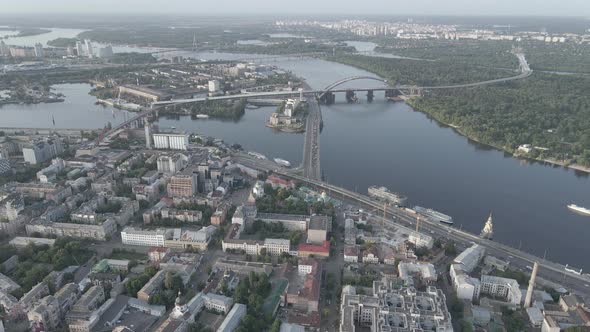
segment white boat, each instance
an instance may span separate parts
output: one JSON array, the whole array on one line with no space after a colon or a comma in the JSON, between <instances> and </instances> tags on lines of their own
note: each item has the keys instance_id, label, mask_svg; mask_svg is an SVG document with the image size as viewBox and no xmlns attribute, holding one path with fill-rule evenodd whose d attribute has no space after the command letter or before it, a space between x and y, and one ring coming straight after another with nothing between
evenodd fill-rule
<instances>
[{"instance_id":1,"label":"white boat","mask_svg":"<svg viewBox=\"0 0 590 332\"><path fill-rule=\"evenodd\" d=\"M368 189L369 196L375 198L387 201L397 205L404 205L407 199L407 197L403 195L398 193L392 192L387 188L383 186L370 186Z\"/></svg>"},{"instance_id":2,"label":"white boat","mask_svg":"<svg viewBox=\"0 0 590 332\"><path fill-rule=\"evenodd\" d=\"M287 167L291 167L291 163L289 161L282 159L278 158L274 158L275 163L276 163L282 166Z\"/></svg>"},{"instance_id":3,"label":"white boat","mask_svg":"<svg viewBox=\"0 0 590 332\"><path fill-rule=\"evenodd\" d=\"M208 119L209 117L209 115L203 114L197 114L196 117L198 119Z\"/></svg>"},{"instance_id":4,"label":"white boat","mask_svg":"<svg viewBox=\"0 0 590 332\"><path fill-rule=\"evenodd\" d=\"M454 223L452 217L437 211L430 209L418 206L415 206L414 209L417 212L434 221L436 221L449 225L453 225Z\"/></svg>"},{"instance_id":5,"label":"white boat","mask_svg":"<svg viewBox=\"0 0 590 332\"><path fill-rule=\"evenodd\" d=\"M566 207L573 211L577 212L581 214L588 215L590 216L590 209L585 208L574 204L570 204Z\"/></svg>"}]
</instances>

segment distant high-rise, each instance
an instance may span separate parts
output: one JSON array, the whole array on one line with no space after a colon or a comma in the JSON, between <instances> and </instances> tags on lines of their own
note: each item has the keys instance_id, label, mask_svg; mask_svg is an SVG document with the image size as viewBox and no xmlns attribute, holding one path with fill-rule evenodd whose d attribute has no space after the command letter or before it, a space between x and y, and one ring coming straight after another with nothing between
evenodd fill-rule
<instances>
[{"instance_id":1,"label":"distant high-rise","mask_svg":"<svg viewBox=\"0 0 590 332\"><path fill-rule=\"evenodd\" d=\"M86 55L91 58L92 56L93 58L93 50L92 45L90 40L86 39L85 41L85 45Z\"/></svg>"},{"instance_id":2,"label":"distant high-rise","mask_svg":"<svg viewBox=\"0 0 590 332\"><path fill-rule=\"evenodd\" d=\"M44 57L44 53L43 46L41 43L37 43L34 45L34 49L35 57L40 58Z\"/></svg>"},{"instance_id":3,"label":"distant high-rise","mask_svg":"<svg viewBox=\"0 0 590 332\"><path fill-rule=\"evenodd\" d=\"M0 40L0 55L9 55L10 53L9 47L6 44L3 40Z\"/></svg>"},{"instance_id":4,"label":"distant high-rise","mask_svg":"<svg viewBox=\"0 0 590 332\"><path fill-rule=\"evenodd\" d=\"M493 237L493 221L492 214L491 212L481 232L480 236L485 239L491 240Z\"/></svg>"},{"instance_id":5,"label":"distant high-rise","mask_svg":"<svg viewBox=\"0 0 590 332\"><path fill-rule=\"evenodd\" d=\"M81 57L85 55L86 53L85 48L81 41L77 41L76 44L76 48L77 56Z\"/></svg>"},{"instance_id":6,"label":"distant high-rise","mask_svg":"<svg viewBox=\"0 0 590 332\"><path fill-rule=\"evenodd\" d=\"M534 288L536 276L538 271L538 262L535 262L533 268L529 282L524 304L524 307L527 308L531 306Z\"/></svg>"}]
</instances>

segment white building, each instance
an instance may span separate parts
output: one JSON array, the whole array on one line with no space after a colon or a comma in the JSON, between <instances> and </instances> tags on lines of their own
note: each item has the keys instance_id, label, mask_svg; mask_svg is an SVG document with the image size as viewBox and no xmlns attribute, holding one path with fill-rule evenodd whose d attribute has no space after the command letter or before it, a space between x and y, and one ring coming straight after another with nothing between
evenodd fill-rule
<instances>
[{"instance_id":1,"label":"white building","mask_svg":"<svg viewBox=\"0 0 590 332\"><path fill-rule=\"evenodd\" d=\"M408 240L410 243L414 244L416 248L423 247L430 249L433 247L433 239L430 235L422 234L417 232L413 232L413 233L409 235Z\"/></svg>"},{"instance_id":2,"label":"white building","mask_svg":"<svg viewBox=\"0 0 590 332\"><path fill-rule=\"evenodd\" d=\"M290 253L290 240L286 239L274 239L268 238L264 240L264 245L266 249L267 254L274 256L279 256L284 252Z\"/></svg>"},{"instance_id":3,"label":"white building","mask_svg":"<svg viewBox=\"0 0 590 332\"><path fill-rule=\"evenodd\" d=\"M500 297L511 304L515 306L519 306L521 302L522 294L519 285L517 281L513 279L499 277L487 275L482 275L481 280L481 287L480 294L485 294L490 295L496 297Z\"/></svg>"},{"instance_id":4,"label":"white building","mask_svg":"<svg viewBox=\"0 0 590 332\"><path fill-rule=\"evenodd\" d=\"M210 93L215 93L219 91L220 91L220 82L217 80L210 80L208 83L208 89Z\"/></svg>"},{"instance_id":5,"label":"white building","mask_svg":"<svg viewBox=\"0 0 590 332\"><path fill-rule=\"evenodd\" d=\"M141 230L130 227L125 227L121 232L122 243L129 245L145 246L164 247L167 233L167 230Z\"/></svg>"},{"instance_id":6,"label":"white building","mask_svg":"<svg viewBox=\"0 0 590 332\"><path fill-rule=\"evenodd\" d=\"M233 304L233 299L225 296L212 293L208 293L203 296L205 307L209 310L213 310L227 314L230 310Z\"/></svg>"},{"instance_id":7,"label":"white building","mask_svg":"<svg viewBox=\"0 0 590 332\"><path fill-rule=\"evenodd\" d=\"M157 158L157 168L158 172L173 174L178 172L184 168L188 162L188 157L182 154L178 153L171 156L167 155L162 155Z\"/></svg>"},{"instance_id":8,"label":"white building","mask_svg":"<svg viewBox=\"0 0 590 332\"><path fill-rule=\"evenodd\" d=\"M189 139L188 135L184 134L164 133L156 133L158 134L153 134L154 148L159 149L184 150L188 150Z\"/></svg>"}]
</instances>

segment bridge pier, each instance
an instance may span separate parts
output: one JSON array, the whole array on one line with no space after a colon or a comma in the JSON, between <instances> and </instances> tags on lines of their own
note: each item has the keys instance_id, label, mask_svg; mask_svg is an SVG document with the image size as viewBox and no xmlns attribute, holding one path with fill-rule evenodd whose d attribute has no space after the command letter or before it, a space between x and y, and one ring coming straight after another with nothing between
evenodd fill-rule
<instances>
[{"instance_id":1,"label":"bridge pier","mask_svg":"<svg viewBox=\"0 0 590 332\"><path fill-rule=\"evenodd\" d=\"M327 92L320 96L320 101L322 104L329 105L334 104L335 100L335 94L331 92Z\"/></svg>"},{"instance_id":2,"label":"bridge pier","mask_svg":"<svg viewBox=\"0 0 590 332\"><path fill-rule=\"evenodd\" d=\"M374 91L372 90L368 90L367 93L367 100L368 102L372 102L374 98Z\"/></svg>"},{"instance_id":3,"label":"bridge pier","mask_svg":"<svg viewBox=\"0 0 590 332\"><path fill-rule=\"evenodd\" d=\"M352 90L347 90L346 93L346 99L348 103L354 103L358 101L358 97L357 99L355 92Z\"/></svg>"}]
</instances>

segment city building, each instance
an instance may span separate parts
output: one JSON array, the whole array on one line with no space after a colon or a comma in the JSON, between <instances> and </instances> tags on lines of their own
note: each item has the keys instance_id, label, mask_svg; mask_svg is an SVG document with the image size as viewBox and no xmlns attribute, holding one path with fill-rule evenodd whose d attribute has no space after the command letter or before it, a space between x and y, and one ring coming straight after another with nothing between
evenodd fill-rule
<instances>
[{"instance_id":1,"label":"city building","mask_svg":"<svg viewBox=\"0 0 590 332\"><path fill-rule=\"evenodd\" d=\"M192 223L197 223L201 221L203 215L201 211L191 210L181 210L169 208L163 208L161 211L161 217L164 219L169 219Z\"/></svg>"},{"instance_id":2,"label":"city building","mask_svg":"<svg viewBox=\"0 0 590 332\"><path fill-rule=\"evenodd\" d=\"M310 217L309 223L307 231L307 242L314 244L322 244L327 238L328 233L331 229L331 224L332 222L331 217L315 215Z\"/></svg>"},{"instance_id":3,"label":"city building","mask_svg":"<svg viewBox=\"0 0 590 332\"><path fill-rule=\"evenodd\" d=\"M201 250L206 250L211 239L217 228L215 226L209 225L197 231L189 230L184 230L184 231L179 228L173 230L171 237L168 237L164 242L164 246L169 248L180 249L186 249L193 248Z\"/></svg>"},{"instance_id":4,"label":"city building","mask_svg":"<svg viewBox=\"0 0 590 332\"><path fill-rule=\"evenodd\" d=\"M49 222L38 219L25 226L28 235L38 233L44 236L53 235L59 237L92 238L96 240L105 241L113 235L117 229L117 224L115 220L110 217L100 224L83 224L67 223Z\"/></svg>"},{"instance_id":5,"label":"city building","mask_svg":"<svg viewBox=\"0 0 590 332\"><path fill-rule=\"evenodd\" d=\"M238 327L240 323L242 318L246 315L247 311L247 306L243 304L237 303L236 302L220 326L217 330L217 332L232 332Z\"/></svg>"},{"instance_id":6,"label":"city building","mask_svg":"<svg viewBox=\"0 0 590 332\"><path fill-rule=\"evenodd\" d=\"M419 280L424 283L431 283L437 281L437 275L433 264L424 262L400 262L398 265L398 272L399 278L403 280L405 284L410 286L414 284L413 280L416 276Z\"/></svg>"},{"instance_id":7,"label":"city building","mask_svg":"<svg viewBox=\"0 0 590 332\"><path fill-rule=\"evenodd\" d=\"M482 275L481 280L481 285L480 294L484 294L502 298L507 302L516 307L520 306L522 297L522 294L519 285L517 281L513 279L499 277L487 275Z\"/></svg>"},{"instance_id":8,"label":"city building","mask_svg":"<svg viewBox=\"0 0 590 332\"><path fill-rule=\"evenodd\" d=\"M54 158L63 153L64 149L61 142L60 138L49 138L42 141L33 142L30 147L23 147L23 153L24 161L33 164L42 163L46 161Z\"/></svg>"},{"instance_id":9,"label":"city building","mask_svg":"<svg viewBox=\"0 0 590 332\"><path fill-rule=\"evenodd\" d=\"M205 307L209 310L213 310L220 313L227 314L230 310L234 302L232 298L225 296L212 293L208 293L203 296Z\"/></svg>"},{"instance_id":10,"label":"city building","mask_svg":"<svg viewBox=\"0 0 590 332\"><path fill-rule=\"evenodd\" d=\"M153 247L163 247L165 243L166 238L170 230L161 229L153 230L144 230L136 229L132 227L126 227L121 231L121 235L122 243L128 245L144 246Z\"/></svg>"},{"instance_id":11,"label":"city building","mask_svg":"<svg viewBox=\"0 0 590 332\"><path fill-rule=\"evenodd\" d=\"M172 95L148 87L135 85L131 86L132 85L123 85L119 87L119 93L122 95L130 95L151 102L155 102L160 101L167 100L171 99Z\"/></svg>"},{"instance_id":12,"label":"city building","mask_svg":"<svg viewBox=\"0 0 590 332\"><path fill-rule=\"evenodd\" d=\"M320 258L325 258L329 257L330 253L330 242L327 240L320 245L312 244L299 244L297 251L299 257L307 257L312 256Z\"/></svg>"},{"instance_id":13,"label":"city building","mask_svg":"<svg viewBox=\"0 0 590 332\"><path fill-rule=\"evenodd\" d=\"M346 245L344 248L344 254L343 252L344 260L345 262L350 263L357 263L358 261L360 251L358 247L355 245Z\"/></svg>"},{"instance_id":14,"label":"city building","mask_svg":"<svg viewBox=\"0 0 590 332\"><path fill-rule=\"evenodd\" d=\"M188 134L172 133L155 133L152 135L154 143L154 148L157 149L183 150L188 150L189 138Z\"/></svg>"},{"instance_id":15,"label":"city building","mask_svg":"<svg viewBox=\"0 0 590 332\"><path fill-rule=\"evenodd\" d=\"M12 168L9 159L5 158L3 158L0 154L0 175L6 174L12 171Z\"/></svg>"},{"instance_id":16,"label":"city building","mask_svg":"<svg viewBox=\"0 0 590 332\"><path fill-rule=\"evenodd\" d=\"M272 256L279 256L283 253L289 253L290 251L290 240L286 239L274 239L268 238L264 240L264 248L266 249L266 253Z\"/></svg>"},{"instance_id":17,"label":"city building","mask_svg":"<svg viewBox=\"0 0 590 332\"><path fill-rule=\"evenodd\" d=\"M61 320L61 312L59 302L56 297L51 295L44 298L27 313L28 320L34 328L40 328L45 331L51 331L55 329L59 324Z\"/></svg>"},{"instance_id":18,"label":"city building","mask_svg":"<svg viewBox=\"0 0 590 332\"><path fill-rule=\"evenodd\" d=\"M164 281L167 271L163 270L159 270L138 292L137 295L137 299L144 301L148 304L153 295L159 290L161 286Z\"/></svg>"},{"instance_id":19,"label":"city building","mask_svg":"<svg viewBox=\"0 0 590 332\"><path fill-rule=\"evenodd\" d=\"M211 93L216 93L220 91L221 85L219 81L217 80L210 80L208 83L208 91Z\"/></svg>"},{"instance_id":20,"label":"city building","mask_svg":"<svg viewBox=\"0 0 590 332\"><path fill-rule=\"evenodd\" d=\"M16 237L9 241L9 244L17 248L17 249L21 249L25 248L30 245L41 246L45 245L51 247L53 246L56 240L54 239L45 238L23 237Z\"/></svg>"},{"instance_id":21,"label":"city building","mask_svg":"<svg viewBox=\"0 0 590 332\"><path fill-rule=\"evenodd\" d=\"M178 153L173 155L162 155L157 158L157 168L158 172L170 174L174 174L180 171L187 165L188 161L188 157L182 154Z\"/></svg>"},{"instance_id":22,"label":"city building","mask_svg":"<svg viewBox=\"0 0 590 332\"><path fill-rule=\"evenodd\" d=\"M430 249L433 247L434 242L432 237L428 235L416 232L412 232L409 236L408 238L408 242L413 243L416 248L423 247Z\"/></svg>"},{"instance_id":23,"label":"city building","mask_svg":"<svg viewBox=\"0 0 590 332\"><path fill-rule=\"evenodd\" d=\"M366 328L373 332L414 331L425 331L452 332L451 316L446 306L445 296L441 290L431 286L424 292L420 292L411 287L395 287L393 280L373 281L373 294L367 295L358 295L354 286L345 286L342 291L340 328L340 332L352 332Z\"/></svg>"},{"instance_id":24,"label":"city building","mask_svg":"<svg viewBox=\"0 0 590 332\"><path fill-rule=\"evenodd\" d=\"M256 213L256 219L262 221L266 223L279 223L283 225L287 229L291 231L306 231L310 220L310 216L305 215L283 214L269 213Z\"/></svg>"},{"instance_id":25,"label":"city building","mask_svg":"<svg viewBox=\"0 0 590 332\"><path fill-rule=\"evenodd\" d=\"M167 185L167 191L169 196L174 197L190 197L196 195L198 192L198 173L186 172L182 174L177 174L171 177Z\"/></svg>"},{"instance_id":26,"label":"city building","mask_svg":"<svg viewBox=\"0 0 590 332\"><path fill-rule=\"evenodd\" d=\"M25 204L23 195L16 193L0 193L0 220L9 222L17 220L21 211L24 210Z\"/></svg>"}]
</instances>

